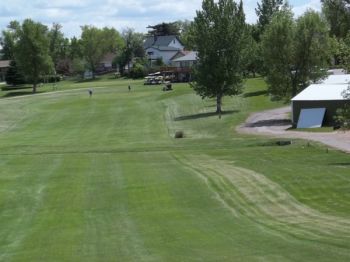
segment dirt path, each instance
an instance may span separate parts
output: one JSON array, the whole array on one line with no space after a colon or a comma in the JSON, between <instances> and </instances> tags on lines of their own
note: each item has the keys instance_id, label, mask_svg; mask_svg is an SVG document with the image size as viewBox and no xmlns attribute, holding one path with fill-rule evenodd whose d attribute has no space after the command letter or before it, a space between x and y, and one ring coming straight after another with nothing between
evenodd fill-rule
<instances>
[{"instance_id":1,"label":"dirt path","mask_svg":"<svg viewBox=\"0 0 350 262\"><path fill-rule=\"evenodd\" d=\"M341 150L350 153L350 132L337 131L328 133L315 133L309 132L291 131L287 131L291 126L288 114L290 111L290 106L281 108L254 113L248 117L245 123L241 125L236 128L237 132L242 133L249 134L262 135L274 137L285 138L297 138L315 141L320 142L327 145Z\"/></svg>"}]
</instances>

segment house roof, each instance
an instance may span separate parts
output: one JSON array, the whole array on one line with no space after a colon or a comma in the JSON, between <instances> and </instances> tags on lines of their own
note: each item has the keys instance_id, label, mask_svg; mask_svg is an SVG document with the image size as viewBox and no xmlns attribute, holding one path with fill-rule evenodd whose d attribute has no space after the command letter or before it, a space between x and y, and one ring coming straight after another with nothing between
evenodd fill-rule
<instances>
[{"instance_id":1,"label":"house roof","mask_svg":"<svg viewBox=\"0 0 350 262\"><path fill-rule=\"evenodd\" d=\"M143 45L145 49L146 49L153 46L169 46L170 43L175 39L177 39L181 44L181 42L177 36L175 35L168 35L166 36L151 36L147 37Z\"/></svg>"},{"instance_id":2,"label":"house roof","mask_svg":"<svg viewBox=\"0 0 350 262\"><path fill-rule=\"evenodd\" d=\"M342 75L346 74L346 70L344 69L331 69L327 71L328 74L337 75Z\"/></svg>"},{"instance_id":3,"label":"house roof","mask_svg":"<svg viewBox=\"0 0 350 262\"><path fill-rule=\"evenodd\" d=\"M152 48L155 49L162 51L179 51L179 48L172 47L166 46L152 46L146 49Z\"/></svg>"},{"instance_id":4,"label":"house roof","mask_svg":"<svg viewBox=\"0 0 350 262\"><path fill-rule=\"evenodd\" d=\"M347 89L349 85L347 84L312 84L292 99L292 101L312 101L333 100L344 100L342 93L343 92Z\"/></svg>"},{"instance_id":5,"label":"house roof","mask_svg":"<svg viewBox=\"0 0 350 262\"><path fill-rule=\"evenodd\" d=\"M185 55L181 57L177 58L171 61L175 62L188 61L195 61L197 60L198 52L195 51L191 51L189 52Z\"/></svg>"},{"instance_id":6,"label":"house roof","mask_svg":"<svg viewBox=\"0 0 350 262\"><path fill-rule=\"evenodd\" d=\"M116 54L110 52L106 54L105 54L101 60L100 63L112 63L114 60L116 56Z\"/></svg>"},{"instance_id":7,"label":"house roof","mask_svg":"<svg viewBox=\"0 0 350 262\"><path fill-rule=\"evenodd\" d=\"M0 60L0 68L6 68L10 66L10 60Z\"/></svg>"}]
</instances>

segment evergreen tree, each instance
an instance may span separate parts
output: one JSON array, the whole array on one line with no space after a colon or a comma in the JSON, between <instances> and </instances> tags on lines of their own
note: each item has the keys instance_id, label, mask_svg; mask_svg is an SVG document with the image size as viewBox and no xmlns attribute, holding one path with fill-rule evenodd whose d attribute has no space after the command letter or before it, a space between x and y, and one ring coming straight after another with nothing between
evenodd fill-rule
<instances>
[{"instance_id":1,"label":"evergreen tree","mask_svg":"<svg viewBox=\"0 0 350 262\"><path fill-rule=\"evenodd\" d=\"M17 85L24 84L25 82L24 76L21 74L19 70L15 61L16 60L12 60L10 63L10 67L8 69L6 73L5 78L7 84L10 85L16 86Z\"/></svg>"},{"instance_id":2,"label":"evergreen tree","mask_svg":"<svg viewBox=\"0 0 350 262\"><path fill-rule=\"evenodd\" d=\"M212 0L204 0L202 4L202 10L197 12L194 22L193 39L198 51L198 62L194 73L195 81L192 85L196 93L203 98L216 98L216 112L221 114L222 110L222 98L226 95L230 96L240 94L242 87L242 62L243 36L245 26L243 9L242 8L242 0L239 5L232 0L219 0L217 3Z\"/></svg>"},{"instance_id":3,"label":"evergreen tree","mask_svg":"<svg viewBox=\"0 0 350 262\"><path fill-rule=\"evenodd\" d=\"M151 29L148 32L149 35L161 36L172 35L179 35L180 28L179 27L177 23L178 22L168 23L163 23L165 22L155 25L149 25L147 28Z\"/></svg>"}]
</instances>

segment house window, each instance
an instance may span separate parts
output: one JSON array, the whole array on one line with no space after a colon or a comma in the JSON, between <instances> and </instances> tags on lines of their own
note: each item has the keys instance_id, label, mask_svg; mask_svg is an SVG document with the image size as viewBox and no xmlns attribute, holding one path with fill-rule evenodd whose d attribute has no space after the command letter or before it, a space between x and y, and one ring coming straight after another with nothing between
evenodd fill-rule
<instances>
[{"instance_id":1,"label":"house window","mask_svg":"<svg viewBox=\"0 0 350 262\"><path fill-rule=\"evenodd\" d=\"M148 52L147 54L150 56L151 56L155 53L153 52Z\"/></svg>"}]
</instances>

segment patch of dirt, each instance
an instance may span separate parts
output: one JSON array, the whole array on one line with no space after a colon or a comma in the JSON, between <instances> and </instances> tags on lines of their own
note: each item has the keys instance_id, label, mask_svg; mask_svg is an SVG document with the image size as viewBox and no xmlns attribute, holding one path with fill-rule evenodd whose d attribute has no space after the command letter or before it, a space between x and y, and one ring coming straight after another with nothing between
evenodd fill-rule
<instances>
[{"instance_id":1,"label":"patch of dirt","mask_svg":"<svg viewBox=\"0 0 350 262\"><path fill-rule=\"evenodd\" d=\"M350 131L336 131L328 133L315 133L311 132L289 131L287 130L292 126L288 115L291 109L292 108L288 107L281 108L254 113L249 116L245 123L241 125L236 128L237 132L247 134L261 135L274 137L279 138L293 138L309 140L319 142L331 147L336 148L345 152L350 153Z\"/></svg>"}]
</instances>

